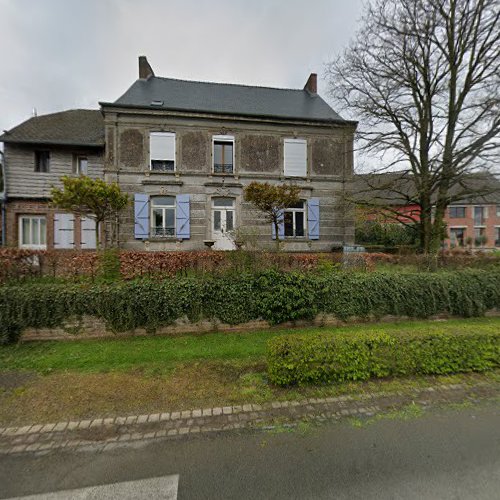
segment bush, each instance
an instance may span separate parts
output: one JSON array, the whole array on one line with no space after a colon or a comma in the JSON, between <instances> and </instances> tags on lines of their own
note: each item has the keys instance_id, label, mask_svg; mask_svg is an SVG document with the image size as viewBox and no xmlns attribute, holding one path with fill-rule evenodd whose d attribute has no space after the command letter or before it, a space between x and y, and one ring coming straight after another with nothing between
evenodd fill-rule
<instances>
[{"instance_id":1,"label":"bush","mask_svg":"<svg viewBox=\"0 0 500 500\"><path fill-rule=\"evenodd\" d=\"M256 273L240 273L175 277L162 280L106 281L96 282L6 285L0 287L0 342L15 341L24 328L51 328L61 326L66 319L88 315L103 319L111 330L118 332L141 327L153 333L157 328L185 317L193 321L201 319L218 320L232 325L263 318L272 324L312 318L319 313L328 313L342 319L355 318L374 318L389 315L424 318L441 313L465 317L482 315L486 311L500 306L500 271L473 270L433 273L359 273L329 272L317 273L293 271L284 272L272 269Z\"/></svg>"},{"instance_id":2,"label":"bush","mask_svg":"<svg viewBox=\"0 0 500 500\"><path fill-rule=\"evenodd\" d=\"M414 245L416 237L416 229L399 223L383 223L376 221L367 221L356 225L355 232L355 240L357 244L365 245L380 245L385 246Z\"/></svg>"},{"instance_id":3,"label":"bush","mask_svg":"<svg viewBox=\"0 0 500 500\"><path fill-rule=\"evenodd\" d=\"M271 382L283 386L294 384L312 383L317 384L339 382L394 376L445 374L473 371L486 371L500 366L500 332L477 333L471 332L466 334L432 333L423 334L409 333L394 334L377 333L294 335L273 338L268 344L268 373Z\"/></svg>"}]
</instances>

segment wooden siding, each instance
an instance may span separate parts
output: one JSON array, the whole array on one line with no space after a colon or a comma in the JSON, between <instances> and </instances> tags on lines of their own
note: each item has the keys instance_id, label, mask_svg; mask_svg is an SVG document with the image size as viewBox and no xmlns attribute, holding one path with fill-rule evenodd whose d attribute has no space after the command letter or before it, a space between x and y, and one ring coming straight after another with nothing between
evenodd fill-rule
<instances>
[{"instance_id":1,"label":"wooden siding","mask_svg":"<svg viewBox=\"0 0 500 500\"><path fill-rule=\"evenodd\" d=\"M88 175L94 178L103 177L103 151L79 149L58 149L54 147L39 147L9 144L5 145L5 165L7 186L7 193L10 198L49 198L51 186L60 186L60 177L73 174L73 155L77 154L88 157ZM35 172L35 150L50 150L50 169L49 173Z\"/></svg>"}]
</instances>

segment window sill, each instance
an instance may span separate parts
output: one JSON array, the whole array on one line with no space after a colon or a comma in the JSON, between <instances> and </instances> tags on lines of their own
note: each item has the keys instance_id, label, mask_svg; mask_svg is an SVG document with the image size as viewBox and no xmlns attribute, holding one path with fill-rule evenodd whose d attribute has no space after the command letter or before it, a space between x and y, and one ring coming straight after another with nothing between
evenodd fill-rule
<instances>
[{"instance_id":1,"label":"window sill","mask_svg":"<svg viewBox=\"0 0 500 500\"><path fill-rule=\"evenodd\" d=\"M175 175L179 175L179 172L175 171L169 171L149 170L145 170L146 175L167 175L171 176Z\"/></svg>"},{"instance_id":2,"label":"window sill","mask_svg":"<svg viewBox=\"0 0 500 500\"><path fill-rule=\"evenodd\" d=\"M47 246L45 245L24 245L22 244L18 246L20 249L29 250L47 250Z\"/></svg>"},{"instance_id":3,"label":"window sill","mask_svg":"<svg viewBox=\"0 0 500 500\"><path fill-rule=\"evenodd\" d=\"M166 237L150 237L143 241L152 242L175 242L179 241L180 242L184 240L178 238L174 236L170 236Z\"/></svg>"}]
</instances>

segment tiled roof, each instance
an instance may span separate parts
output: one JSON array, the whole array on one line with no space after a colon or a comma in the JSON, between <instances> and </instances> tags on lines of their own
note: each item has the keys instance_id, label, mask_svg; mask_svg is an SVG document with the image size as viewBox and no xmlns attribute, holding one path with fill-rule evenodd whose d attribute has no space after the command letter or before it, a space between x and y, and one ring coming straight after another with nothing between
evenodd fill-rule
<instances>
[{"instance_id":1,"label":"tiled roof","mask_svg":"<svg viewBox=\"0 0 500 500\"><path fill-rule=\"evenodd\" d=\"M100 103L104 105L113 104L117 106L221 114L239 116L251 116L344 123L351 123L346 121L339 115L318 95L305 90L287 89L182 80L152 76L147 79L139 79L117 100L113 103Z\"/></svg>"},{"instance_id":2,"label":"tiled roof","mask_svg":"<svg viewBox=\"0 0 500 500\"><path fill-rule=\"evenodd\" d=\"M104 146L104 120L100 110L93 110L75 109L33 117L0 136L0 141L14 143L46 144L83 146Z\"/></svg>"},{"instance_id":3,"label":"tiled roof","mask_svg":"<svg viewBox=\"0 0 500 500\"><path fill-rule=\"evenodd\" d=\"M355 176L353 192L353 197L357 202L384 205L402 206L416 203L417 199L416 190L411 174L402 172L394 172L363 174L359 174ZM500 178L488 172L469 174L460 183L456 183L450 190L449 195L455 198L450 205L473 204L500 204Z\"/></svg>"}]
</instances>

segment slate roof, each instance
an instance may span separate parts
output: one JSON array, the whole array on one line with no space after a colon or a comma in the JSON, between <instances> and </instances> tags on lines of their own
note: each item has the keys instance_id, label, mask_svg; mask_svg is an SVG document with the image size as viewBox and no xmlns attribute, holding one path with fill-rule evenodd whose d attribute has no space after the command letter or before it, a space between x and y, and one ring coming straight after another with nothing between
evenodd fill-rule
<instances>
[{"instance_id":1,"label":"slate roof","mask_svg":"<svg viewBox=\"0 0 500 500\"><path fill-rule=\"evenodd\" d=\"M346 121L339 115L318 95L305 90L273 88L232 84L190 81L152 76L147 79L139 79L117 100L113 103L100 103L122 107L126 107L169 110L223 114L227 115L268 117L342 123L356 123ZM161 104L153 105L154 100Z\"/></svg>"},{"instance_id":2,"label":"slate roof","mask_svg":"<svg viewBox=\"0 0 500 500\"><path fill-rule=\"evenodd\" d=\"M63 145L97 147L104 147L104 120L100 110L75 109L33 117L0 136L0 141L8 143L18 143Z\"/></svg>"},{"instance_id":3,"label":"slate roof","mask_svg":"<svg viewBox=\"0 0 500 500\"><path fill-rule=\"evenodd\" d=\"M355 176L353 191L353 199L360 203L400 206L416 203L416 190L410 173L402 172L375 173L369 174L359 174ZM453 205L476 204L500 204L500 177L488 172L470 174L460 183L455 184L450 190L450 196L460 196L449 204Z\"/></svg>"}]
</instances>

